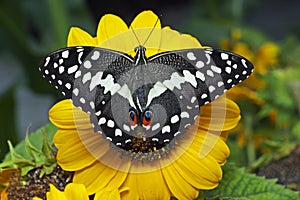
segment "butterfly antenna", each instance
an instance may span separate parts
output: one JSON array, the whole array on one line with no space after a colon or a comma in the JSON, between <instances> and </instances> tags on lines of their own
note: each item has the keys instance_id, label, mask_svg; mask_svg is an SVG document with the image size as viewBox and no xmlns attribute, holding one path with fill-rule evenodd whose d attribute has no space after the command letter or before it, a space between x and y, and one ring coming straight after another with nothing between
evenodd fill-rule
<instances>
[{"instance_id":1,"label":"butterfly antenna","mask_svg":"<svg viewBox=\"0 0 300 200\"><path fill-rule=\"evenodd\" d=\"M157 19L152 29L144 42L142 46L144 46L149 39L155 28L158 22L159 18L157 16Z\"/></svg>"},{"instance_id":2,"label":"butterfly antenna","mask_svg":"<svg viewBox=\"0 0 300 200\"><path fill-rule=\"evenodd\" d=\"M134 30L132 26L130 24L130 27L139 45L141 44L137 36L137 35Z\"/></svg>"},{"instance_id":3,"label":"butterfly antenna","mask_svg":"<svg viewBox=\"0 0 300 200\"><path fill-rule=\"evenodd\" d=\"M155 28L158 22L159 18L158 17L154 25L146 39L142 45L143 47L149 39ZM130 26L130 28L132 31L139 45L140 44L142 43L140 42L137 35L132 26Z\"/></svg>"}]
</instances>

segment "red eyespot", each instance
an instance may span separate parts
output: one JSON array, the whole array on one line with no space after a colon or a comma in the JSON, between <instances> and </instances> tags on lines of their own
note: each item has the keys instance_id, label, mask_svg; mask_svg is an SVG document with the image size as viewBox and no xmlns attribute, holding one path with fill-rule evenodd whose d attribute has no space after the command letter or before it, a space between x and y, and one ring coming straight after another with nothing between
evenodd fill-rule
<instances>
[{"instance_id":1,"label":"red eyespot","mask_svg":"<svg viewBox=\"0 0 300 200\"><path fill-rule=\"evenodd\" d=\"M151 124L152 120L152 111L148 110L146 110L144 114L143 121L143 125L145 126L149 126Z\"/></svg>"},{"instance_id":2,"label":"red eyespot","mask_svg":"<svg viewBox=\"0 0 300 200\"><path fill-rule=\"evenodd\" d=\"M129 117L130 125L132 125L133 126L137 124L137 118L136 113L134 109L130 109L129 112Z\"/></svg>"}]
</instances>

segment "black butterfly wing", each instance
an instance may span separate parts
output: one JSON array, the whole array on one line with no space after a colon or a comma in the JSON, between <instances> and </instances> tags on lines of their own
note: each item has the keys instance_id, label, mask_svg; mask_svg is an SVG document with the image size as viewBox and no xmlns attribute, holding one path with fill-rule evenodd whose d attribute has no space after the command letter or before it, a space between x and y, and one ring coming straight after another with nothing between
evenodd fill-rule
<instances>
[{"instance_id":1,"label":"black butterfly wing","mask_svg":"<svg viewBox=\"0 0 300 200\"><path fill-rule=\"evenodd\" d=\"M148 59L150 62L172 67L175 70L169 74L169 79L162 81L168 88L172 90L176 89L182 91L183 94L187 94L186 96L189 100L194 101L196 96L199 107L216 99L226 91L249 77L253 70L253 64L245 58L237 54L226 51L207 48L198 49L190 49L174 51L158 54ZM193 87L194 93L189 95L186 91L182 90L182 86L187 84Z\"/></svg>"},{"instance_id":2,"label":"black butterfly wing","mask_svg":"<svg viewBox=\"0 0 300 200\"><path fill-rule=\"evenodd\" d=\"M115 118L125 106L128 101L126 100L131 94L120 95L118 92L122 90L126 90L126 82L129 79L123 78L131 75L126 74L132 67L134 63L133 58L125 54L115 51L93 47L69 47L61 49L50 54L41 61L39 70L42 72L44 78L48 81L64 95L69 99L71 99L74 105L80 108L84 111L91 114L91 120L95 131L104 132L108 138L116 132L119 134L121 133ZM114 109L116 113L112 113ZM128 107L127 109L126 114L128 113ZM117 119L127 119L121 118Z\"/></svg>"},{"instance_id":3,"label":"black butterfly wing","mask_svg":"<svg viewBox=\"0 0 300 200\"><path fill-rule=\"evenodd\" d=\"M178 101L180 106L175 106L171 109L167 109L169 117L165 123L163 128L158 135L160 141L166 138L173 138L182 132L184 132L189 125L194 123L196 118L200 113L199 107L216 99L226 91L247 78L251 73L253 69L253 65L248 60L241 56L230 52L219 50L207 49L192 49L173 51L158 54L149 58L149 64L156 72L157 79L168 89L168 93L164 92L165 96L172 93L173 97L170 96L171 102ZM169 95L163 100L168 102ZM157 99L152 100L160 102L161 98Z\"/></svg>"}]
</instances>

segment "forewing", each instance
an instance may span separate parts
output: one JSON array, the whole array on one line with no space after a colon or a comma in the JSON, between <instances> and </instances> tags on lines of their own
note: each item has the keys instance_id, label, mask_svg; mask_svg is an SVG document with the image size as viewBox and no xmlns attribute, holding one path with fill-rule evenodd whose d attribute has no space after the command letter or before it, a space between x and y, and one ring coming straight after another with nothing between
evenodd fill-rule
<instances>
[{"instance_id":1,"label":"forewing","mask_svg":"<svg viewBox=\"0 0 300 200\"><path fill-rule=\"evenodd\" d=\"M168 74L168 78L163 81L166 86L172 90L176 89L180 90L184 84L188 84L192 86L194 90L194 93L187 92L182 90L183 95L191 100L191 101L197 98L199 106L206 104L216 99L226 91L249 77L253 70L253 64L245 58L237 54L230 52L221 50L217 50L209 48L201 48L197 49L190 49L174 51L158 54L148 59L152 63L159 63L167 66L171 66L174 70L173 72Z\"/></svg>"},{"instance_id":2,"label":"forewing","mask_svg":"<svg viewBox=\"0 0 300 200\"><path fill-rule=\"evenodd\" d=\"M70 47L61 49L50 54L42 60L39 68L45 78L64 95L68 98L71 99L74 105L80 108L84 111L91 114L91 121L94 126L95 131L102 131L109 128L113 131L118 128L113 116L111 102L113 95L120 96L117 92L121 89L124 84L123 76L132 67L133 63L132 57L119 52L106 49L91 47ZM123 98L123 105L125 105L127 100Z\"/></svg>"}]
</instances>

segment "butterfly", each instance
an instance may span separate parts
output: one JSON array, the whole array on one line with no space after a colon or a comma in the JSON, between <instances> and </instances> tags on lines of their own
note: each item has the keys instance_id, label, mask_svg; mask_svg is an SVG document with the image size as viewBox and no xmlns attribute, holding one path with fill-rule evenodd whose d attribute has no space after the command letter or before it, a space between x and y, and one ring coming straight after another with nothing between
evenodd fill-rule
<instances>
[{"instance_id":1,"label":"butterfly","mask_svg":"<svg viewBox=\"0 0 300 200\"><path fill-rule=\"evenodd\" d=\"M72 100L73 104L90 114L90 120L95 132L99 132L114 145L126 151L146 153L161 149L173 141L176 136L184 133L189 126L195 122L196 117L200 115L199 107L215 100L226 91L249 77L253 70L253 64L245 58L232 52L209 48L199 48L176 50L159 53L150 57L146 57L146 48L142 46L135 47L136 56L132 57L128 54L108 49L86 46L74 46L60 49L51 53L42 60L39 67L43 77L47 80L67 98Z\"/></svg>"}]
</instances>

